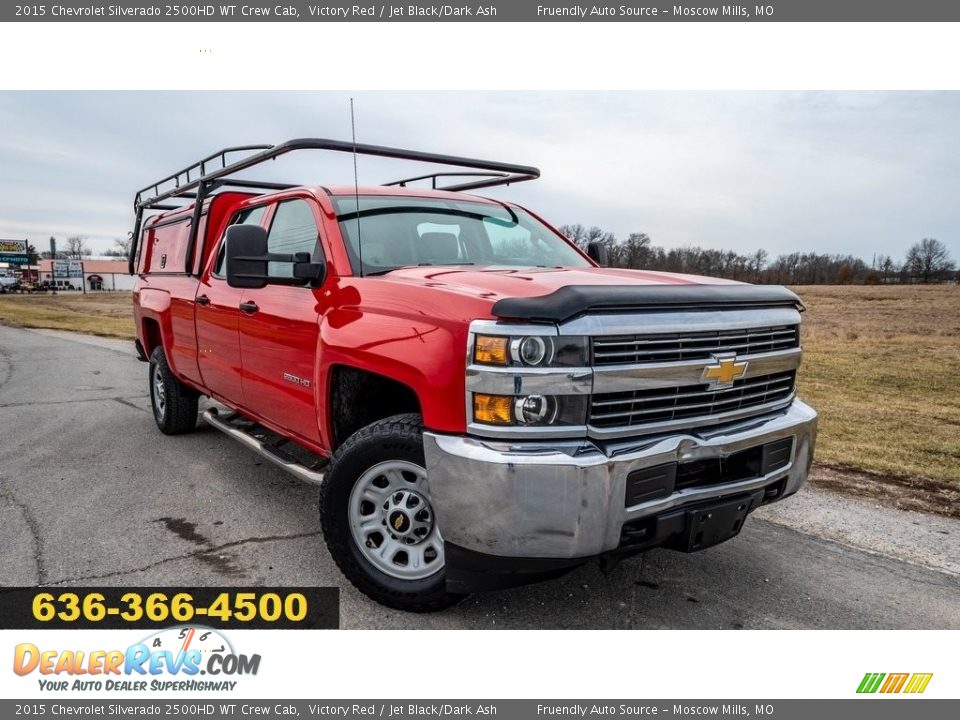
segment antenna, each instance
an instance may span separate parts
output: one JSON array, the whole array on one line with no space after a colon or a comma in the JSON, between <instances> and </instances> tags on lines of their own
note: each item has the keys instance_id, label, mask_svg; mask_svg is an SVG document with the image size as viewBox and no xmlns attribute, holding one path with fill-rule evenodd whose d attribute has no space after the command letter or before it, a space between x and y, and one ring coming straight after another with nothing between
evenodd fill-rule
<instances>
[{"instance_id":1,"label":"antenna","mask_svg":"<svg viewBox=\"0 0 960 720\"><path fill-rule=\"evenodd\" d=\"M355 124L354 101L351 96L350 101L351 129L352 133L353 157L353 162L355 186L355 193L357 229L357 249L360 268L360 276L364 275L364 269L362 255L362 248L361 225L359 201L358 177L357 162L357 149Z\"/></svg>"}]
</instances>

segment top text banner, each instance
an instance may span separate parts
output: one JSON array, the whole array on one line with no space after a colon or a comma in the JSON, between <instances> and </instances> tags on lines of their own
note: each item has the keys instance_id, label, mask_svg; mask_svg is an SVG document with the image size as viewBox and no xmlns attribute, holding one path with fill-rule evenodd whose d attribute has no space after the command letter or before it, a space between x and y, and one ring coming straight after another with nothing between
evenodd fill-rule
<instances>
[{"instance_id":1,"label":"top text banner","mask_svg":"<svg viewBox=\"0 0 960 720\"><path fill-rule=\"evenodd\" d=\"M595 4L541 0L497 0L480 3L446 4L423 2L324 2L320 0L296 0L280 3L265 2L157 3L144 0L101 2L94 0L64 0L52 3L0 5L0 22L102 22L106 21L215 22L496 22L929 22L960 21L960 3L935 0L762 0L763 5L752 3L684 2Z\"/></svg>"}]
</instances>

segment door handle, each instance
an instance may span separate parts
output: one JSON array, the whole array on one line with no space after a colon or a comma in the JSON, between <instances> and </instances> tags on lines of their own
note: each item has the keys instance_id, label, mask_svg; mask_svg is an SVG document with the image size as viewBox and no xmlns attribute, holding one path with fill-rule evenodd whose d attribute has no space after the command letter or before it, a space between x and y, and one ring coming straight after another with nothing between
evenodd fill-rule
<instances>
[{"instance_id":1,"label":"door handle","mask_svg":"<svg viewBox=\"0 0 960 720\"><path fill-rule=\"evenodd\" d=\"M258 312L259 308L257 304L252 301L240 303L239 308L241 311L247 314L252 314Z\"/></svg>"},{"instance_id":2,"label":"door handle","mask_svg":"<svg viewBox=\"0 0 960 720\"><path fill-rule=\"evenodd\" d=\"M203 294L196 297L196 301L199 305L206 306L210 304L210 298L204 294Z\"/></svg>"}]
</instances>

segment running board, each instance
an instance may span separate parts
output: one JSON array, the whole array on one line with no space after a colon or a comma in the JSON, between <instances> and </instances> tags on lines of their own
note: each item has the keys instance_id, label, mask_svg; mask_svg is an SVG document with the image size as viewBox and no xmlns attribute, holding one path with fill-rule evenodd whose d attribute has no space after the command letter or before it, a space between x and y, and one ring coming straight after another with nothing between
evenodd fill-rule
<instances>
[{"instance_id":1,"label":"running board","mask_svg":"<svg viewBox=\"0 0 960 720\"><path fill-rule=\"evenodd\" d=\"M231 422L241 418L237 415L222 416L216 408L209 408L202 413L202 417L208 424L249 448L276 466L290 473L305 482L317 485L323 484L324 473L308 467L301 463L294 457L275 445L263 442ZM251 422L243 420L243 424L251 431L259 427Z\"/></svg>"}]
</instances>

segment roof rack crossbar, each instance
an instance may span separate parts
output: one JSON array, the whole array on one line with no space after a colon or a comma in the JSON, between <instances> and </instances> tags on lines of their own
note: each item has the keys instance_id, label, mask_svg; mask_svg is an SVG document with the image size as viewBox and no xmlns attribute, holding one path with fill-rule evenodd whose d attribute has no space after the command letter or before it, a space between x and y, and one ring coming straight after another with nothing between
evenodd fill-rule
<instances>
[{"instance_id":1,"label":"roof rack crossbar","mask_svg":"<svg viewBox=\"0 0 960 720\"><path fill-rule=\"evenodd\" d=\"M226 188L232 188L248 190L279 191L302 186L297 184L235 179L229 179L222 182L219 187ZM154 199L145 202L140 207L145 210L165 209L177 209L188 205L177 206L158 204ZM197 192L193 190L189 191L182 190L166 200L196 200Z\"/></svg>"},{"instance_id":2,"label":"roof rack crossbar","mask_svg":"<svg viewBox=\"0 0 960 720\"><path fill-rule=\"evenodd\" d=\"M227 155L242 152L250 152L268 150L272 145L261 144L257 145L234 146L228 147L210 155L191 165L149 185L137 192L135 200L135 208L171 197L178 196L184 191L196 187L207 174L207 166L214 160L220 160L220 169L227 167ZM161 192L161 187L172 182L174 187ZM149 200L143 200L144 196L149 190L153 193ZM195 170L196 174L192 176Z\"/></svg>"},{"instance_id":3,"label":"roof rack crossbar","mask_svg":"<svg viewBox=\"0 0 960 720\"><path fill-rule=\"evenodd\" d=\"M393 186L406 187L407 183L423 180L431 180L432 189L446 190L446 187L437 187L437 179L443 177L472 177L503 178L508 176L508 173L498 172L437 172L384 183L384 186Z\"/></svg>"},{"instance_id":4,"label":"roof rack crossbar","mask_svg":"<svg viewBox=\"0 0 960 720\"><path fill-rule=\"evenodd\" d=\"M231 185L241 187L271 189L286 189L293 186L273 187L269 184L235 179L227 180L229 176L297 150L322 150L421 162L480 171L475 173L466 172L440 173L399 181L400 184L418 179L431 179L436 188L436 177L449 176L476 176L486 178L439 188L444 190L459 191L499 186L536 179L541 175L536 167L398 148L318 138L299 138L275 145L247 145L224 148L183 169L149 185L137 192L134 202L136 217L129 259L129 273L134 274L144 209L159 209L159 203L172 198L186 198L188 193L194 192L198 207L209 193L220 187ZM185 266L186 275L191 275L193 267L192 251L196 244L197 222L192 225ZM226 156L241 152L251 153L228 164ZM172 182L173 188L162 189ZM210 168L216 162L219 166Z\"/></svg>"}]
</instances>

